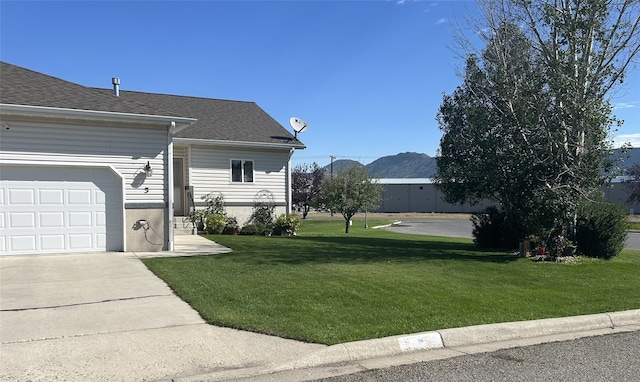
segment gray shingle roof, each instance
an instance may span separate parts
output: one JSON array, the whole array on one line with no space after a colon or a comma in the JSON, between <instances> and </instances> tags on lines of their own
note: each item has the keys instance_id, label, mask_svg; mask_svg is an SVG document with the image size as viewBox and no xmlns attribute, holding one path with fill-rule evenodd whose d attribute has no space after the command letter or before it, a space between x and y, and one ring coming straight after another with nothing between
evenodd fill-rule
<instances>
[{"instance_id":1,"label":"gray shingle roof","mask_svg":"<svg viewBox=\"0 0 640 382\"><path fill-rule=\"evenodd\" d=\"M296 141L293 135L254 102L237 101L195 97L128 91L120 90L120 97L142 103L154 105L168 112L172 115L179 113L184 116L198 119L195 123L188 128L177 133L175 138L182 138L251 143L289 145L300 148L305 147L300 141ZM100 89L104 92L110 92L110 89Z\"/></svg>"},{"instance_id":2,"label":"gray shingle roof","mask_svg":"<svg viewBox=\"0 0 640 382\"><path fill-rule=\"evenodd\" d=\"M0 62L0 103L8 104L97 111L154 115L168 115L160 109L125 99L74 83L4 62Z\"/></svg>"},{"instance_id":3,"label":"gray shingle roof","mask_svg":"<svg viewBox=\"0 0 640 382\"><path fill-rule=\"evenodd\" d=\"M176 134L175 138L183 138L248 143L254 143L262 145L282 145L300 148L305 148L301 142L295 140L294 136L254 102L235 101L130 91L120 91L120 97L115 96L111 89L90 88L4 62L0 62L0 103L8 104L125 113L196 118L197 122Z\"/></svg>"}]
</instances>

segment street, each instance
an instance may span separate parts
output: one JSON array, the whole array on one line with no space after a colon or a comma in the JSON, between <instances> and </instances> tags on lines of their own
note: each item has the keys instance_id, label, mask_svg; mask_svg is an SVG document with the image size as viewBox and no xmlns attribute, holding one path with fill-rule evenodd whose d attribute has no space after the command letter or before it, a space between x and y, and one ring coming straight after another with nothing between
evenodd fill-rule
<instances>
[{"instance_id":1,"label":"street","mask_svg":"<svg viewBox=\"0 0 640 382\"><path fill-rule=\"evenodd\" d=\"M457 237L472 238L472 231L473 225L469 219L459 218L404 218L400 224L384 228L387 230L404 233L440 236ZM640 250L640 232L629 232L627 240L625 245L625 249L629 249Z\"/></svg>"},{"instance_id":2,"label":"street","mask_svg":"<svg viewBox=\"0 0 640 382\"><path fill-rule=\"evenodd\" d=\"M588 337L570 341L549 343L497 351L488 353L463 356L374 370L369 370L353 374L317 380L324 382L365 382L398 381L408 382L427 381L471 381L475 382L504 381L562 381L566 382L605 381L639 381L638 371L640 367L640 331L634 332Z\"/></svg>"}]
</instances>

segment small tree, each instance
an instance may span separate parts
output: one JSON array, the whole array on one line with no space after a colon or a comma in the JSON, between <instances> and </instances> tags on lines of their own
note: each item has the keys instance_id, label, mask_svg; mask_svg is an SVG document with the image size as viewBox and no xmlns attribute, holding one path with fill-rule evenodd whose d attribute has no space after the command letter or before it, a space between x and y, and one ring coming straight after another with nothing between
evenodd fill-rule
<instances>
[{"instance_id":1,"label":"small tree","mask_svg":"<svg viewBox=\"0 0 640 382\"><path fill-rule=\"evenodd\" d=\"M322 183L326 172L315 162L312 164L302 164L295 167L292 172L292 203L302 207L302 218L306 219L308 213L311 207L317 206L322 196Z\"/></svg>"},{"instance_id":2,"label":"small tree","mask_svg":"<svg viewBox=\"0 0 640 382\"><path fill-rule=\"evenodd\" d=\"M323 201L327 207L336 212L340 212L345 220L345 233L349 233L350 222L352 217L359 211L374 209L378 207L380 203L382 194L383 186L374 180L369 178L367 169L361 166L353 165L344 169L339 169L337 175L323 183Z\"/></svg>"}]
</instances>

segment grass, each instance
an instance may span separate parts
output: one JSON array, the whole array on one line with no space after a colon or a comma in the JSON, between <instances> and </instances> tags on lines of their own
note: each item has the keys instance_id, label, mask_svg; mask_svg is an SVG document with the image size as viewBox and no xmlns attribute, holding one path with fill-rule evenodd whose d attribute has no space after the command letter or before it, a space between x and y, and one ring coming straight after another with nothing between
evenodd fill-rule
<instances>
[{"instance_id":1,"label":"grass","mask_svg":"<svg viewBox=\"0 0 640 382\"><path fill-rule=\"evenodd\" d=\"M627 251L610 261L594 260L575 265L531 262L503 252L479 250L467 239L407 235L372 229L364 229L362 220L356 220L349 234L345 234L343 221L305 221L297 237L211 236L213 240L234 250L229 254L193 257L145 259L145 264L156 274L163 279L209 323L311 342L330 344L453 327L490 323L596 313L640 308L640 251ZM383 222L370 219L369 227Z\"/></svg>"}]
</instances>

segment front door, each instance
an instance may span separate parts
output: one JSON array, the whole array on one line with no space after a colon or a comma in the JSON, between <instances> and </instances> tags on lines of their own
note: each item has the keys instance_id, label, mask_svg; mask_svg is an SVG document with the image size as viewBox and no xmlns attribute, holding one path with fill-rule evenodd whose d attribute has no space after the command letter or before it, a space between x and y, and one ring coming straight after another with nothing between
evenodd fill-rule
<instances>
[{"instance_id":1,"label":"front door","mask_svg":"<svg viewBox=\"0 0 640 382\"><path fill-rule=\"evenodd\" d=\"M184 179L184 170L183 165L184 161L183 158L173 158L173 171L174 203L174 216L185 216L185 202Z\"/></svg>"}]
</instances>

